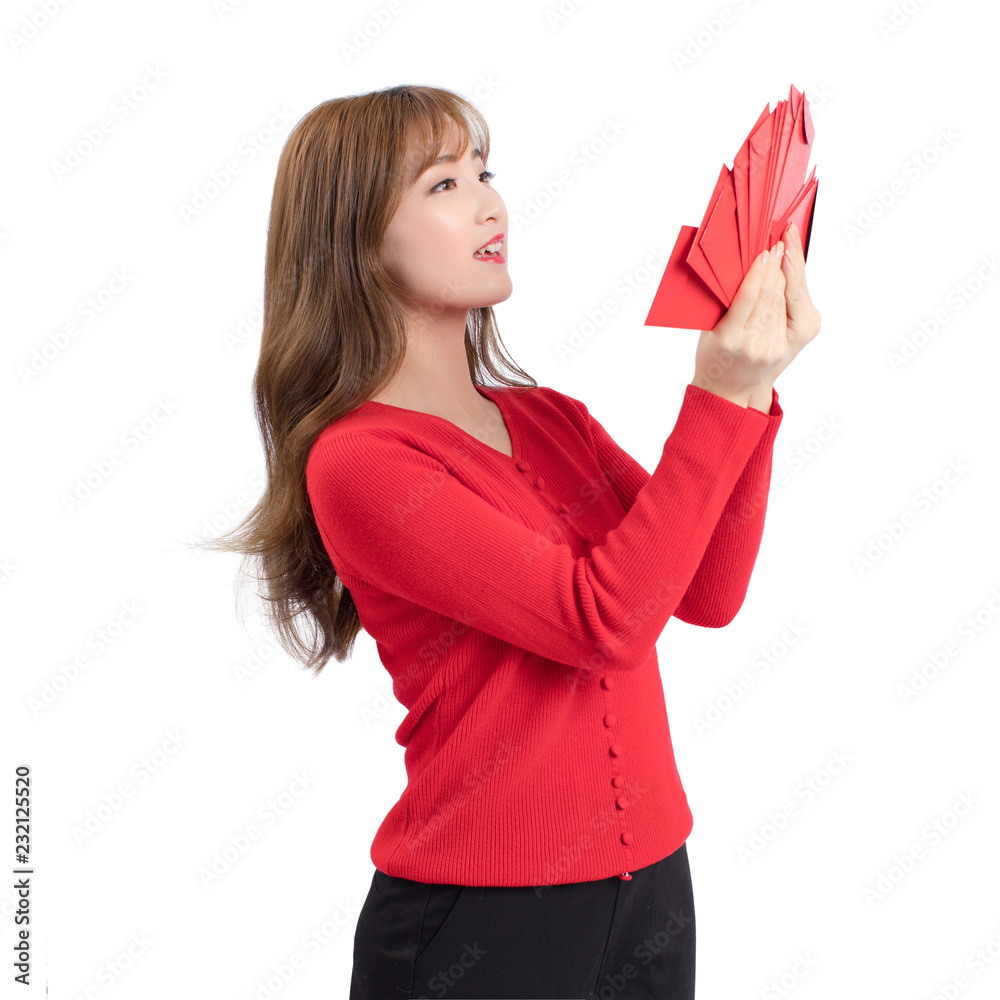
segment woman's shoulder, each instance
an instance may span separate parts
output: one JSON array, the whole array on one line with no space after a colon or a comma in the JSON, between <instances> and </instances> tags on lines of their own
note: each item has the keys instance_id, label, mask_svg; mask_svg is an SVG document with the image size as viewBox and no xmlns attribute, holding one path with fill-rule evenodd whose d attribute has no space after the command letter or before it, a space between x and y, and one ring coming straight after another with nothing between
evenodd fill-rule
<instances>
[{"instance_id":1,"label":"woman's shoulder","mask_svg":"<svg viewBox=\"0 0 1000 1000\"><path fill-rule=\"evenodd\" d=\"M579 400L550 386L544 385L524 386L503 386L500 390L511 400L522 403L526 407L533 408L540 411L553 411L575 415L588 412L586 406Z\"/></svg>"},{"instance_id":2,"label":"woman's shoulder","mask_svg":"<svg viewBox=\"0 0 1000 1000\"><path fill-rule=\"evenodd\" d=\"M517 387L504 387L503 390L521 413L537 425L569 430L587 440L591 441L590 420L589 410L582 401L549 385L537 385L525 388Z\"/></svg>"},{"instance_id":3,"label":"woman's shoulder","mask_svg":"<svg viewBox=\"0 0 1000 1000\"><path fill-rule=\"evenodd\" d=\"M307 456L307 476L317 463L335 458L341 461L354 462L361 454L370 453L374 450L382 454L391 454L400 444L412 440L419 430L419 425L415 425L411 414L399 408L369 403L363 403L324 426L310 445Z\"/></svg>"}]
</instances>

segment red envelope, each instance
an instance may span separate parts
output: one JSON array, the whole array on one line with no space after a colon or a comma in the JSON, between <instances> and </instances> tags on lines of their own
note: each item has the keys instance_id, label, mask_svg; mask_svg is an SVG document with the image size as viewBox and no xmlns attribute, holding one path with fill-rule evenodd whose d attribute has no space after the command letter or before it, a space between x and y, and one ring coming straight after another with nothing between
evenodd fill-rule
<instances>
[{"instance_id":1,"label":"red envelope","mask_svg":"<svg viewBox=\"0 0 1000 1000\"><path fill-rule=\"evenodd\" d=\"M788 221L794 221L803 235L803 252L807 258L817 186L815 170L805 179L814 133L806 96L791 85L788 101L779 101L772 113L766 105L735 157L732 170L723 165L699 227L682 226L651 305L644 325L705 330L713 328L726 312L750 264L760 252L776 243Z\"/></svg>"}]
</instances>

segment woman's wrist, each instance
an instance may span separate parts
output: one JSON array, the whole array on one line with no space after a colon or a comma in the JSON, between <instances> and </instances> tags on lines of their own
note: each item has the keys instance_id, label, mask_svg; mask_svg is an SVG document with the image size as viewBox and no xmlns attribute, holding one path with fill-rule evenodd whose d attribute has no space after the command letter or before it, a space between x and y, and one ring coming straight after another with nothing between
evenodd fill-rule
<instances>
[{"instance_id":1,"label":"woman's wrist","mask_svg":"<svg viewBox=\"0 0 1000 1000\"><path fill-rule=\"evenodd\" d=\"M772 404L772 394L773 382L765 380L754 387L747 405L748 407L758 409L769 416Z\"/></svg>"}]
</instances>

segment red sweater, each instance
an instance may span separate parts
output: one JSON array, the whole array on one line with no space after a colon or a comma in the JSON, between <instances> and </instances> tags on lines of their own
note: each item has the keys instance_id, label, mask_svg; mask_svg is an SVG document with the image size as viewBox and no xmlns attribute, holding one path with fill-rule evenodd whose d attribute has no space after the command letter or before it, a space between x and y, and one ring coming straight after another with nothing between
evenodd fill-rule
<instances>
[{"instance_id":1,"label":"red sweater","mask_svg":"<svg viewBox=\"0 0 1000 1000\"><path fill-rule=\"evenodd\" d=\"M385 873L419 881L480 886L540 885L601 879L653 864L684 844L693 820L675 764L655 645L669 617L713 629L730 623L743 602L762 536L774 441L783 414L774 390L769 416L688 384L676 421L652 476L616 444L583 403L548 387L476 387L501 410L514 450L511 458L441 417L370 400L326 427L313 444L307 464L307 489L323 543L408 713L394 735L404 751L407 786L376 831L370 858Z\"/></svg>"}]
</instances>

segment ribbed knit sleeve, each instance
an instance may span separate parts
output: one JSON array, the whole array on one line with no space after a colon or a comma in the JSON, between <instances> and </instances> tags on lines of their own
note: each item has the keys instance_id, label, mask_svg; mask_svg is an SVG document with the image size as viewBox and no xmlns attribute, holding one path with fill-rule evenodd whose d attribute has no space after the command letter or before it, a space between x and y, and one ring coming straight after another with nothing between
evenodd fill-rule
<instances>
[{"instance_id":1,"label":"ribbed knit sleeve","mask_svg":"<svg viewBox=\"0 0 1000 1000\"><path fill-rule=\"evenodd\" d=\"M733 620L743 604L762 539L772 468L773 446L783 415L776 390L772 388L772 400L764 431L731 492L696 572L673 616L689 624L714 628L723 627ZM604 469L624 510L629 511L638 493L649 482L650 473L618 444L581 402L577 401L586 413L599 462Z\"/></svg>"},{"instance_id":2,"label":"ribbed knit sleeve","mask_svg":"<svg viewBox=\"0 0 1000 1000\"><path fill-rule=\"evenodd\" d=\"M769 416L688 384L674 428L666 440L658 464L618 525L587 556L576 556L568 545L558 544L509 517L459 482L444 463L380 427L346 428L318 437L307 463L307 486L317 525L334 566L349 589L355 580L401 597L551 660L589 669L633 670L647 662L663 629L689 587L729 498L768 425Z\"/></svg>"}]
</instances>

